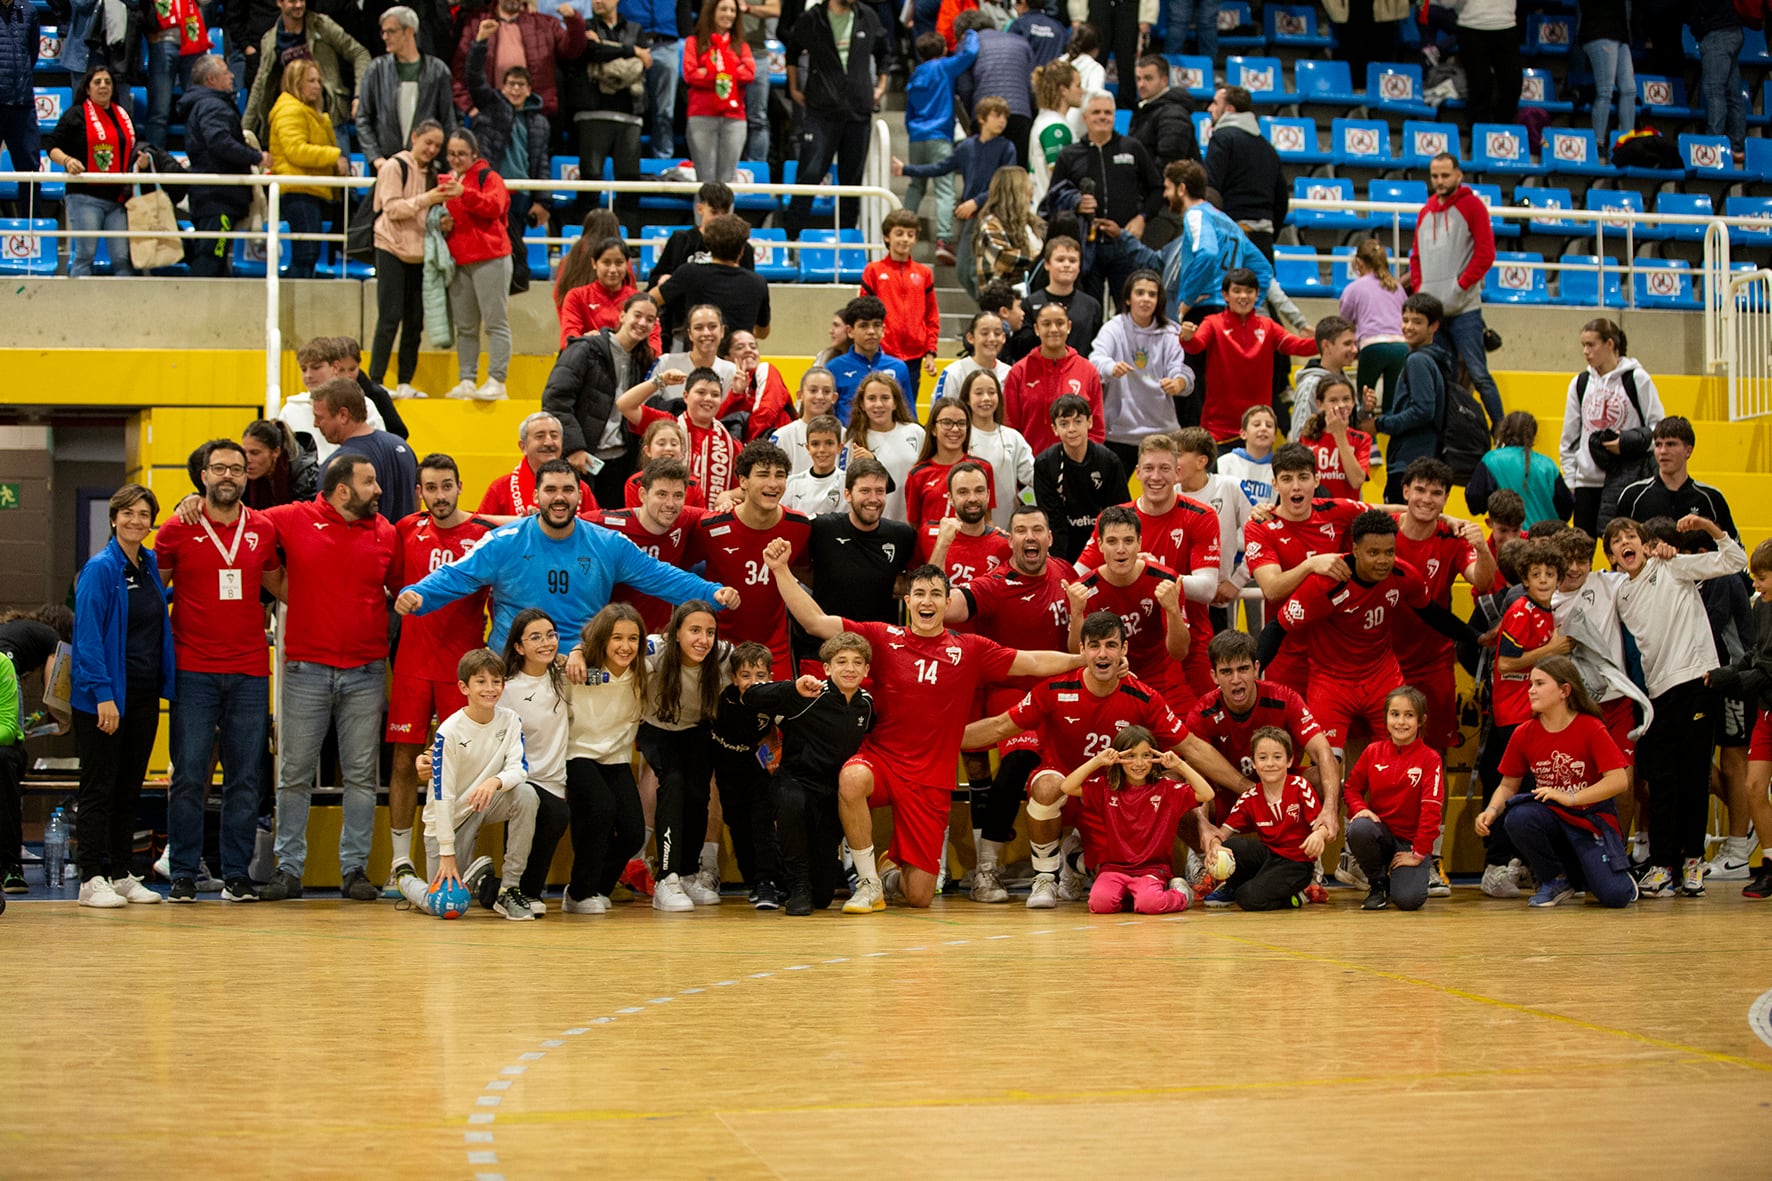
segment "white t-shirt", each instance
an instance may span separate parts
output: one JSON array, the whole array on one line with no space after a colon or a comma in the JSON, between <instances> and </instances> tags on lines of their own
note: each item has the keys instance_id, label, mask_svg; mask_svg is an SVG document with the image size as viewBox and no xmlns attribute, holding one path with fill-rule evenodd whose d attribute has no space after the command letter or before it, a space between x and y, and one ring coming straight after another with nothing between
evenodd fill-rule
<instances>
[{"instance_id":1,"label":"white t-shirt","mask_svg":"<svg viewBox=\"0 0 1772 1181\"><path fill-rule=\"evenodd\" d=\"M529 781L557 798L565 799L565 765L569 724L568 704L559 697L548 674L532 676L519 672L507 679L500 705L515 712L522 722L525 756L529 770Z\"/></svg>"},{"instance_id":2,"label":"white t-shirt","mask_svg":"<svg viewBox=\"0 0 1772 1181\"><path fill-rule=\"evenodd\" d=\"M658 359L648 376L658 374L670 369L676 369L687 375L699 367L687 352L666 353ZM736 375L736 366L729 360L716 358L711 368L721 377L722 395L731 391ZM658 395L668 401L684 398L684 389L683 385L659 386ZM625 391L617 391L617 397Z\"/></svg>"},{"instance_id":3,"label":"white t-shirt","mask_svg":"<svg viewBox=\"0 0 1772 1181\"><path fill-rule=\"evenodd\" d=\"M1581 588L1571 592L1557 591L1553 596L1553 612L1558 630L1563 631L1574 610L1579 606L1590 623L1603 626L1605 620L1611 621L1607 656L1621 668L1626 667L1621 625L1617 612L1617 593L1620 583L1627 579L1621 572L1590 571ZM1623 696L1622 692L1608 685L1599 700L1605 701Z\"/></svg>"},{"instance_id":4,"label":"white t-shirt","mask_svg":"<svg viewBox=\"0 0 1772 1181\"><path fill-rule=\"evenodd\" d=\"M1248 573L1242 555L1244 527L1250 518L1252 506L1244 494L1240 482L1224 474L1206 473L1206 484L1196 491L1181 491L1183 495L1211 506L1218 514L1221 538L1221 580L1229 580L1239 587L1248 583Z\"/></svg>"},{"instance_id":5,"label":"white t-shirt","mask_svg":"<svg viewBox=\"0 0 1772 1181\"><path fill-rule=\"evenodd\" d=\"M1236 481L1252 506L1271 505L1275 502L1271 457L1260 460L1252 459L1244 448L1238 448L1229 453L1219 456L1217 461L1218 473Z\"/></svg>"},{"instance_id":6,"label":"white t-shirt","mask_svg":"<svg viewBox=\"0 0 1772 1181\"><path fill-rule=\"evenodd\" d=\"M833 467L832 471L822 476L816 475L809 469L793 474L788 479L780 502L782 507L813 516L846 509L845 472L841 467Z\"/></svg>"},{"instance_id":7,"label":"white t-shirt","mask_svg":"<svg viewBox=\"0 0 1772 1181\"><path fill-rule=\"evenodd\" d=\"M642 703L635 691L634 674L631 669L607 681L600 680L599 670L593 669L586 685L573 685L570 690L571 716L566 755L568 759L584 758L601 763L626 763L632 758L636 733L642 717Z\"/></svg>"},{"instance_id":8,"label":"white t-shirt","mask_svg":"<svg viewBox=\"0 0 1772 1181\"><path fill-rule=\"evenodd\" d=\"M973 356L958 358L942 369L938 375L935 390L931 400L945 396L958 398L962 387L969 376L983 367ZM998 379L1000 398L1002 385L1006 384L1011 366L999 358L992 371Z\"/></svg>"},{"instance_id":9,"label":"white t-shirt","mask_svg":"<svg viewBox=\"0 0 1772 1181\"><path fill-rule=\"evenodd\" d=\"M993 522L1000 528L1007 529L1014 508L1024 491L1031 495L1033 484L1034 458L1030 445L1018 430L1001 424L995 430L986 431L973 427L967 455L990 463L993 476L996 506L992 511Z\"/></svg>"}]
</instances>

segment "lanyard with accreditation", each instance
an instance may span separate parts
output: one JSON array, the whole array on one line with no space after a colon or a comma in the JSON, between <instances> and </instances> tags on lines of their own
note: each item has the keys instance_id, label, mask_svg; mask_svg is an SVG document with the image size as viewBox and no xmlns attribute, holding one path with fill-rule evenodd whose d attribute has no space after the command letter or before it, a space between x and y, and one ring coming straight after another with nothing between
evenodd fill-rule
<instances>
[{"instance_id":1,"label":"lanyard with accreditation","mask_svg":"<svg viewBox=\"0 0 1772 1181\"><path fill-rule=\"evenodd\" d=\"M218 571L219 579L218 595L221 601L237 601L243 598L242 572L236 565L236 558L243 535L246 514L242 511L236 521L236 526L231 544L225 548L206 514L200 517L204 530L224 559L225 567Z\"/></svg>"}]
</instances>

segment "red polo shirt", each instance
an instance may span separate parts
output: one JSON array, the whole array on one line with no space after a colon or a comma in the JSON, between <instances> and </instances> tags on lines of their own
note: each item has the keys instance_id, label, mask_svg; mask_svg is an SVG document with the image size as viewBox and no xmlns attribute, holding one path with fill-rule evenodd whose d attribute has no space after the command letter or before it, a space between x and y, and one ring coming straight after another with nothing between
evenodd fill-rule
<instances>
[{"instance_id":1,"label":"red polo shirt","mask_svg":"<svg viewBox=\"0 0 1772 1181\"><path fill-rule=\"evenodd\" d=\"M242 506L241 518L227 525L208 519L218 541L212 541L202 524L186 525L173 518L160 527L153 548L163 577L174 584L171 618L177 667L190 672L268 676L268 649L265 636L265 616L260 594L263 573L279 569L276 530L261 512ZM229 598L222 598L222 570L238 570L238 582L230 586ZM223 550L237 545L231 564Z\"/></svg>"},{"instance_id":2,"label":"red polo shirt","mask_svg":"<svg viewBox=\"0 0 1772 1181\"><path fill-rule=\"evenodd\" d=\"M395 574L396 528L379 514L349 523L318 494L314 500L273 507L262 514L274 524L287 568L287 619L284 642L286 659L351 669L388 657L388 597L401 589Z\"/></svg>"}]
</instances>

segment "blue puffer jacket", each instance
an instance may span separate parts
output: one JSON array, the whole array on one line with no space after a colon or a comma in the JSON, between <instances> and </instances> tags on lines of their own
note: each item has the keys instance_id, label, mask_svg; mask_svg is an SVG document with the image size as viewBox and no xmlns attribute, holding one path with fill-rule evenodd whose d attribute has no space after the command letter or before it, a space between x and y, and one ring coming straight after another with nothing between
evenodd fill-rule
<instances>
[{"instance_id":1,"label":"blue puffer jacket","mask_svg":"<svg viewBox=\"0 0 1772 1181\"><path fill-rule=\"evenodd\" d=\"M76 580L71 702L73 709L90 714L96 713L99 701L112 701L122 713L127 695L125 653L128 620L127 559L114 537L101 552L86 564ZM141 551L142 566L148 574L162 605L162 698L174 700L174 648L169 616L165 611L166 595L153 552L145 547Z\"/></svg>"},{"instance_id":2,"label":"blue puffer jacket","mask_svg":"<svg viewBox=\"0 0 1772 1181\"><path fill-rule=\"evenodd\" d=\"M30 0L12 0L0 6L0 105L18 106L34 104L33 75L39 47L40 21L36 10Z\"/></svg>"},{"instance_id":3,"label":"blue puffer jacket","mask_svg":"<svg viewBox=\"0 0 1772 1181\"><path fill-rule=\"evenodd\" d=\"M907 84L905 120L909 142L952 140L955 121L954 95L956 79L974 66L978 49L978 34L969 30L955 53L917 65Z\"/></svg>"},{"instance_id":4,"label":"blue puffer jacket","mask_svg":"<svg viewBox=\"0 0 1772 1181\"><path fill-rule=\"evenodd\" d=\"M656 39L660 38L674 40L680 38L677 0L620 0L617 11L620 17L633 21Z\"/></svg>"}]
</instances>

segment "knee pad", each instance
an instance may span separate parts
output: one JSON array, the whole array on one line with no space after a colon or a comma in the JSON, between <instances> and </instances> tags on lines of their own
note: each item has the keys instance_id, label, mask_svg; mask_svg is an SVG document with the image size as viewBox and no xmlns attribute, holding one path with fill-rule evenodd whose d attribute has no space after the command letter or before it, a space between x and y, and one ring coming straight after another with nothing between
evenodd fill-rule
<instances>
[{"instance_id":1,"label":"knee pad","mask_svg":"<svg viewBox=\"0 0 1772 1181\"><path fill-rule=\"evenodd\" d=\"M1062 815L1065 800L1061 797L1059 801L1049 804L1043 804L1034 799L1030 798L1026 806L1027 814L1030 819L1043 821L1059 819Z\"/></svg>"}]
</instances>

